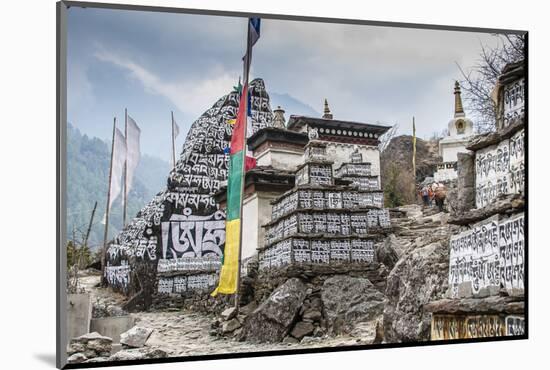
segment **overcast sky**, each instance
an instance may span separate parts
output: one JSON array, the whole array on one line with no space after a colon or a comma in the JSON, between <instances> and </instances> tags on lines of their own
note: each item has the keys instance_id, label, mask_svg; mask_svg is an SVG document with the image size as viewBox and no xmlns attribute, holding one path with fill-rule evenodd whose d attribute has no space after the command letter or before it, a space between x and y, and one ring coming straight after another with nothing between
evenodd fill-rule
<instances>
[{"instance_id":1,"label":"overcast sky","mask_svg":"<svg viewBox=\"0 0 550 370\"><path fill-rule=\"evenodd\" d=\"M242 73L242 58L246 40L246 18L112 10L86 9L70 7L68 19L68 120L84 133L110 141L114 115L123 128L124 107L142 128L142 152L170 160L170 113L172 109L182 131L177 144L180 149L191 123L220 97L230 91ZM254 48L251 76L264 78L269 93L289 95L321 113L323 100L327 98L335 118L373 123L400 124L400 133L410 133L412 116L416 116L417 134L427 138L434 132L443 130L453 115L453 82L461 77L456 63L467 69L477 61L481 45L495 46L499 40L493 35L469 32L443 31L263 19L260 39ZM287 115L306 113L287 111Z\"/></svg>"}]
</instances>

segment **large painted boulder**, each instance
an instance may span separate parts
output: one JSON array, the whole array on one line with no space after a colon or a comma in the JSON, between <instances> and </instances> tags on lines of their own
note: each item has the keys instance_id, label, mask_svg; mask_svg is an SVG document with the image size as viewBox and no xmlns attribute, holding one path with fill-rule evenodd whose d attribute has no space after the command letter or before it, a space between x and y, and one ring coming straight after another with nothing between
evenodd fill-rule
<instances>
[{"instance_id":1,"label":"large painted boulder","mask_svg":"<svg viewBox=\"0 0 550 370\"><path fill-rule=\"evenodd\" d=\"M213 198L213 194L220 189L228 174L228 149L233 127L229 122L236 118L239 101L239 92L233 91L221 98L192 124L177 163L168 176L166 187L151 200L110 244L107 250L106 280L110 286L132 297L128 305L129 309L150 307L153 297L165 295L183 295L209 291L216 285L225 243L225 215ZM273 116L263 80L257 79L250 82L250 101L252 129L249 135L264 127L271 126Z\"/></svg>"}]
</instances>

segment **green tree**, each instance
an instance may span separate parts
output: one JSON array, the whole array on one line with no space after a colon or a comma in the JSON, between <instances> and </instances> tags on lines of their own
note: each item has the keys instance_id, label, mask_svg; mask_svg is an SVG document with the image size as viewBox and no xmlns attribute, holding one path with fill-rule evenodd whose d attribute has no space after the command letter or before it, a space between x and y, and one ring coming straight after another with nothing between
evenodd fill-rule
<instances>
[{"instance_id":1,"label":"green tree","mask_svg":"<svg viewBox=\"0 0 550 370\"><path fill-rule=\"evenodd\" d=\"M389 176L386 179L386 183L384 187L385 201L386 206L391 208L396 207L403 205L403 199L399 185L400 172L398 168L395 164L391 164L388 173Z\"/></svg>"}]
</instances>

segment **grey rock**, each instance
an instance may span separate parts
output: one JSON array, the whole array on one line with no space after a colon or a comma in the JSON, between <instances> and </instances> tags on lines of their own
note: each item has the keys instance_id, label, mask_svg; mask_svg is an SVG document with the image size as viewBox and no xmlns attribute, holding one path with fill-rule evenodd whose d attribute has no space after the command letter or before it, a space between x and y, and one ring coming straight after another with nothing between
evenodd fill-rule
<instances>
[{"instance_id":1,"label":"grey rock","mask_svg":"<svg viewBox=\"0 0 550 370\"><path fill-rule=\"evenodd\" d=\"M313 333L315 326L311 323L302 321L297 323L296 324L290 334L290 335L298 340L300 340L304 337L309 335Z\"/></svg>"},{"instance_id":2,"label":"grey rock","mask_svg":"<svg viewBox=\"0 0 550 370\"><path fill-rule=\"evenodd\" d=\"M225 334L232 332L241 327L241 323L235 318L223 323L222 328L222 333Z\"/></svg>"},{"instance_id":3,"label":"grey rock","mask_svg":"<svg viewBox=\"0 0 550 370\"><path fill-rule=\"evenodd\" d=\"M92 350L99 353L104 352L108 352L110 353L112 346L112 342L107 341L103 339L94 339L88 341L87 346L86 344L87 349Z\"/></svg>"},{"instance_id":4,"label":"grey rock","mask_svg":"<svg viewBox=\"0 0 550 370\"><path fill-rule=\"evenodd\" d=\"M83 354L81 353L74 353L76 354L72 354L69 358L68 356L67 363L70 364L82 363L89 359Z\"/></svg>"},{"instance_id":5,"label":"grey rock","mask_svg":"<svg viewBox=\"0 0 550 370\"><path fill-rule=\"evenodd\" d=\"M295 344L299 343L299 340L291 336L287 336L283 339L282 343L289 344Z\"/></svg>"},{"instance_id":6,"label":"grey rock","mask_svg":"<svg viewBox=\"0 0 550 370\"><path fill-rule=\"evenodd\" d=\"M254 311L258 306L256 303L256 302L253 301L248 304L240 308L239 312L244 315L248 315Z\"/></svg>"},{"instance_id":7,"label":"grey rock","mask_svg":"<svg viewBox=\"0 0 550 370\"><path fill-rule=\"evenodd\" d=\"M302 318L305 320L320 321L322 317L322 313L318 310L314 309L311 309L307 310L303 313Z\"/></svg>"},{"instance_id":8,"label":"grey rock","mask_svg":"<svg viewBox=\"0 0 550 370\"><path fill-rule=\"evenodd\" d=\"M96 332L91 332L93 333L88 333L78 337L72 339L71 341L74 343L76 342L81 343L86 343L91 340L99 340L112 343L112 338L104 336Z\"/></svg>"},{"instance_id":9,"label":"grey rock","mask_svg":"<svg viewBox=\"0 0 550 370\"><path fill-rule=\"evenodd\" d=\"M97 357L90 359L86 360L85 363L95 363L108 361L109 359L110 354L106 355L108 356L98 357Z\"/></svg>"},{"instance_id":10,"label":"grey rock","mask_svg":"<svg viewBox=\"0 0 550 370\"><path fill-rule=\"evenodd\" d=\"M399 258L399 255L396 247L398 243L396 236L392 234L381 243L380 243L376 249L376 256L377 260L386 266L390 271L394 267L397 262Z\"/></svg>"},{"instance_id":11,"label":"grey rock","mask_svg":"<svg viewBox=\"0 0 550 370\"><path fill-rule=\"evenodd\" d=\"M85 355L88 359L98 357L100 353L106 352L110 353L112 349L112 339L109 337L103 336L96 332L91 332L93 333L88 333L76 338L71 339L68 350L68 354L81 353Z\"/></svg>"},{"instance_id":12,"label":"grey rock","mask_svg":"<svg viewBox=\"0 0 550 370\"><path fill-rule=\"evenodd\" d=\"M109 361L115 361L138 360L145 359L164 358L168 356L167 352L161 349L152 347L144 347L142 348L124 349L116 353L109 357Z\"/></svg>"},{"instance_id":13,"label":"grey rock","mask_svg":"<svg viewBox=\"0 0 550 370\"><path fill-rule=\"evenodd\" d=\"M381 315L383 311L385 302L385 298L368 279L362 278L352 277L344 275L337 275L326 280L323 285L321 293L324 308L324 312L329 331L335 334L349 333L357 323L369 321Z\"/></svg>"},{"instance_id":14,"label":"grey rock","mask_svg":"<svg viewBox=\"0 0 550 370\"><path fill-rule=\"evenodd\" d=\"M86 349L86 347L84 343L76 342L75 343L71 343L68 348L67 353L70 355L81 352L84 352Z\"/></svg>"},{"instance_id":15,"label":"grey rock","mask_svg":"<svg viewBox=\"0 0 550 370\"><path fill-rule=\"evenodd\" d=\"M230 307L221 312L221 316L223 320L227 321L233 319L237 314L237 309L234 307Z\"/></svg>"},{"instance_id":16,"label":"grey rock","mask_svg":"<svg viewBox=\"0 0 550 370\"><path fill-rule=\"evenodd\" d=\"M398 262L388 276L386 291L387 302L384 308L384 314L383 321L385 341L394 343L429 340L431 317L430 313L424 311L423 306L432 301L442 298L447 290L448 270L448 242L435 242L418 248L409 250Z\"/></svg>"},{"instance_id":17,"label":"grey rock","mask_svg":"<svg viewBox=\"0 0 550 370\"><path fill-rule=\"evenodd\" d=\"M86 349L83 354L86 358L91 359L89 358L99 357L99 354L95 351L90 349Z\"/></svg>"},{"instance_id":18,"label":"grey rock","mask_svg":"<svg viewBox=\"0 0 550 370\"><path fill-rule=\"evenodd\" d=\"M143 347L149 337L153 331L153 329L138 326L134 326L134 327L127 331L121 334L120 343L128 347L137 348Z\"/></svg>"},{"instance_id":19,"label":"grey rock","mask_svg":"<svg viewBox=\"0 0 550 370\"><path fill-rule=\"evenodd\" d=\"M291 278L274 290L268 298L254 311L246 317L243 327L242 337L247 340L255 342L280 342L289 331L296 318L302 304L306 296L307 287L299 278Z\"/></svg>"},{"instance_id":20,"label":"grey rock","mask_svg":"<svg viewBox=\"0 0 550 370\"><path fill-rule=\"evenodd\" d=\"M501 195L488 205L482 208L469 210L462 213L458 212L452 214L447 223L458 225L466 225L478 222L498 214L504 215L517 213L524 210L525 202L524 196L521 194L508 194L504 195Z\"/></svg>"},{"instance_id":21,"label":"grey rock","mask_svg":"<svg viewBox=\"0 0 550 370\"><path fill-rule=\"evenodd\" d=\"M317 326L314 330L313 332L313 336L316 337L322 337L327 333L321 327Z\"/></svg>"},{"instance_id":22,"label":"grey rock","mask_svg":"<svg viewBox=\"0 0 550 370\"><path fill-rule=\"evenodd\" d=\"M517 297L505 296L491 296L484 298L449 299L443 299L430 302L423 307L426 312L453 314L471 315L481 312L488 314L501 314L505 313L510 314L524 314L524 297L522 296Z\"/></svg>"},{"instance_id":23,"label":"grey rock","mask_svg":"<svg viewBox=\"0 0 550 370\"><path fill-rule=\"evenodd\" d=\"M456 211L462 213L474 208L475 204L475 164L474 155L469 153L458 153L458 175Z\"/></svg>"}]
</instances>

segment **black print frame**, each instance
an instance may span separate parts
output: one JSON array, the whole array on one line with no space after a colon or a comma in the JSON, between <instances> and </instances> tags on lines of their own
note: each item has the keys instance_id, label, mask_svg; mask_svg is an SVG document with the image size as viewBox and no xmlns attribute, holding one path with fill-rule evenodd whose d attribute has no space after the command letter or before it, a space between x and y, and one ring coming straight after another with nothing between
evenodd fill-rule
<instances>
[{"instance_id":1,"label":"black print frame","mask_svg":"<svg viewBox=\"0 0 550 370\"><path fill-rule=\"evenodd\" d=\"M63 1L57 4L57 357L57 368L72 368L325 352L523 339L528 339L528 65L527 61L528 35L527 31L473 28L190 9ZM68 123L67 58L68 16L71 7L125 11L159 12L321 23L524 35L524 60L504 66L491 94L495 103L496 127L492 133L473 135L464 145L469 154L459 154L455 161L442 161L434 167L446 184L447 176L454 176L456 186L469 192L454 193L458 200L449 216L450 231L444 254L448 270L434 289L441 290L419 308L429 321L421 340L393 333L391 319L372 323L375 334L369 342L349 342L335 346L330 335L347 335L356 328L332 313L344 308L329 297L345 287L369 297L369 310L398 303L380 293L399 272L399 254L386 248L388 236L403 212L386 207L378 154L371 154L391 126L340 120L333 116L325 99L323 117L291 116L287 123L282 109L273 107L263 79L249 81L250 131L247 143L259 166L245 175L245 189L250 189L259 209L269 209L268 213L247 214L262 221L257 235L242 241L241 249L257 251L242 258L241 271L252 295L236 315L231 309L234 297L210 298L209 293L216 287L223 262L227 198L225 192L229 169L227 149L232 135L230 122L238 116L239 88L218 100L192 124L182 149L174 152L174 166L167 175L167 185L103 248L101 284L126 298L124 312L186 310L212 319L212 335L231 335L251 344L264 343L267 336L279 344L254 349L178 355L145 343L155 330L136 326L131 314L99 314L89 297L69 292L67 209L67 167ZM454 125L449 134L463 135L468 129L457 82ZM266 324L271 313L292 310L276 324ZM410 258L416 263L439 263L432 255L426 261ZM354 278L368 280L368 286L359 284ZM269 166L261 166L269 157Z\"/></svg>"}]
</instances>

